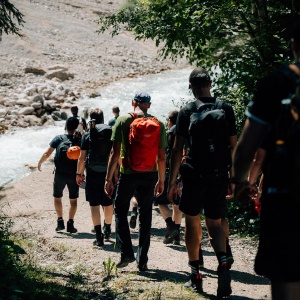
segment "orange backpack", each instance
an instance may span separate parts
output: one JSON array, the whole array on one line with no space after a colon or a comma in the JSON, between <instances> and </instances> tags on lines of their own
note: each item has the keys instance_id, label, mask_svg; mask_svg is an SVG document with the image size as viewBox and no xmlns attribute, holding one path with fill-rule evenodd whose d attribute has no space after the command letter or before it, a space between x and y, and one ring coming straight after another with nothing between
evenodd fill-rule
<instances>
[{"instance_id":1,"label":"orange backpack","mask_svg":"<svg viewBox=\"0 0 300 300\"><path fill-rule=\"evenodd\" d=\"M129 137L129 145L126 156L126 160L129 167L136 171L142 172L145 171L151 171L155 166L159 147L160 135L160 124L156 118L152 116L150 117L141 117L137 118L137 115L133 113L129 113L134 119L130 126Z\"/></svg>"}]
</instances>

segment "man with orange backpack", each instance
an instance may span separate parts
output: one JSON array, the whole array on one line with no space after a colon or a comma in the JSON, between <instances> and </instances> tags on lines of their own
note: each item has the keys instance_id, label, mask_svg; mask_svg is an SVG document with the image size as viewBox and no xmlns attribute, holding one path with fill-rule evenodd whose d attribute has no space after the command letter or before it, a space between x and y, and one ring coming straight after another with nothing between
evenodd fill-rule
<instances>
[{"instance_id":1,"label":"man with orange backpack","mask_svg":"<svg viewBox=\"0 0 300 300\"><path fill-rule=\"evenodd\" d=\"M165 172L166 164L165 149L167 145L165 125L147 112L151 104L151 96L144 92L136 94L132 102L135 112L119 116L113 128L112 138L113 144L108 165L105 186L104 186L106 194L111 198L114 190L113 176L119 160L121 157L120 176L115 201L116 238L121 254L120 262L116 265L119 269L135 261L127 216L132 196L136 194L138 202L139 218L139 240L136 258L137 266L140 271L147 271L148 253L150 242L152 215L153 194L156 198L163 193L164 187Z\"/></svg>"}]
</instances>

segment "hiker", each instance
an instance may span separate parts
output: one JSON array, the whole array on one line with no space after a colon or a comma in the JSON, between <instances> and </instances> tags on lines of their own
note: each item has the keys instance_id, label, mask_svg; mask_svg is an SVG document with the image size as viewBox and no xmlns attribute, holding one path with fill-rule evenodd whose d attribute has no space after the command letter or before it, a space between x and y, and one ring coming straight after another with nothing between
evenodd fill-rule
<instances>
[{"instance_id":1,"label":"hiker","mask_svg":"<svg viewBox=\"0 0 300 300\"><path fill-rule=\"evenodd\" d=\"M168 146L166 149L166 167L165 182L165 186L163 194L155 199L155 201L158 205L161 214L166 224L166 233L163 242L164 244L168 244L172 243L176 245L180 245L180 229L182 217L182 213L179 209L177 204L171 203L167 197L167 191L169 175L169 170L170 156L173 146L175 137L176 119L177 121L178 111L174 110L169 112L167 120L167 128L168 126L167 135ZM169 205L172 205L172 209L169 208Z\"/></svg>"},{"instance_id":2,"label":"hiker","mask_svg":"<svg viewBox=\"0 0 300 300\"><path fill-rule=\"evenodd\" d=\"M135 261L127 216L132 196L135 194L138 202L139 224L139 239L136 260L139 271L147 271L148 253L150 242L152 215L153 194L156 198L163 193L164 188L165 168L166 161L165 154L165 149L167 145L165 128L163 123L154 118L147 112L151 105L151 96L143 91L135 95L132 101L132 105L134 109L134 113L119 116L113 128L112 141L113 139L113 146L109 161L105 186L105 191L110 198L114 192L113 174L120 157L122 162L120 168L120 174L119 183L115 199L115 212L117 244L121 253L121 258L117 265L118 268L122 268ZM142 136L147 138L142 139L142 145L133 135L136 131L138 139Z\"/></svg>"},{"instance_id":3,"label":"hiker","mask_svg":"<svg viewBox=\"0 0 300 300\"><path fill-rule=\"evenodd\" d=\"M80 141L76 141L74 135L76 129L79 123L78 118L71 117L66 120L66 127L67 133L62 135L58 135L49 143L49 147L42 155L38 163L38 170L41 171L41 166L50 156L54 150L56 150L55 161L55 168L53 188L54 205L57 216L57 223L56 232L61 231L65 229L63 214L62 200L64 187L67 186L69 193L70 204L69 213L69 219L67 223L67 232L76 234L77 230L74 226L74 218L77 208L77 199L79 195L79 188L76 182L76 176L77 160L71 160L66 157L66 153L64 153L63 147L64 143L68 147L74 144L79 144Z\"/></svg>"},{"instance_id":4,"label":"hiker","mask_svg":"<svg viewBox=\"0 0 300 300\"><path fill-rule=\"evenodd\" d=\"M86 199L89 203L91 211L91 215L96 238L93 244L100 247L104 245L104 239L109 240L111 233L111 226L113 214L113 203L112 199L108 198L103 189L106 174L108 159L112 144L111 139L110 141L112 131L110 126L104 124L103 110L96 108L90 111L90 128L88 132L83 135L81 143L81 149L77 169L76 180L78 185L81 185L85 180L86 182L85 191ZM104 214L103 233L102 232L101 222L100 205L102 206ZM97 135L99 131L99 138Z\"/></svg>"},{"instance_id":5,"label":"hiker","mask_svg":"<svg viewBox=\"0 0 300 300\"><path fill-rule=\"evenodd\" d=\"M71 112L72 116L78 119L79 121L79 123L77 129L80 133L82 136L87 130L87 125L86 120L78 115L79 110L78 107L79 106L72 106L71 108Z\"/></svg>"},{"instance_id":6,"label":"hiker","mask_svg":"<svg viewBox=\"0 0 300 300\"><path fill-rule=\"evenodd\" d=\"M227 214L226 196L230 187L229 175L231 164L231 150L236 146L236 130L234 113L232 106L211 96L210 90L212 82L209 75L205 69L198 67L191 72L189 79L189 86L194 95L195 99L180 110L176 125L176 135L173 149L171 154L170 171L170 176L168 188L168 198L175 203L177 196L176 178L179 171L183 185L179 208L185 215L185 239L191 270L190 280L184 286L200 293L202 292L202 276L199 270L199 254L202 232L200 215L203 210L210 241L216 255L218 262L217 272L218 276L218 282L217 297L228 297L231 293L231 276L227 262L226 251L226 235L222 225L222 220ZM189 147L184 163L182 163L183 149L187 139ZM212 118L203 118L201 111L211 117Z\"/></svg>"},{"instance_id":7,"label":"hiker","mask_svg":"<svg viewBox=\"0 0 300 300\"><path fill-rule=\"evenodd\" d=\"M256 255L254 267L257 274L267 277L271 282L272 300L285 300L300 299L300 263L298 246L300 242L300 232L299 213L300 209L299 192L299 153L299 115L300 99L299 89L300 67L300 21L294 27L291 37L291 47L296 63L288 65L284 64L261 80L255 92L252 100L246 111L247 118L234 155L234 165L235 198L245 201L249 196L250 183L246 180L255 154L267 132L272 136L271 148L266 152L265 167L261 201L260 230L258 250ZM290 96L296 93L296 97L289 103ZM291 134L292 139L288 139ZM295 138L294 133L298 134Z\"/></svg>"},{"instance_id":8,"label":"hiker","mask_svg":"<svg viewBox=\"0 0 300 300\"><path fill-rule=\"evenodd\" d=\"M116 121L119 116L120 111L118 106L113 106L112 109L112 113L114 114L114 118L109 120L108 125L112 127L114 126Z\"/></svg>"}]
</instances>

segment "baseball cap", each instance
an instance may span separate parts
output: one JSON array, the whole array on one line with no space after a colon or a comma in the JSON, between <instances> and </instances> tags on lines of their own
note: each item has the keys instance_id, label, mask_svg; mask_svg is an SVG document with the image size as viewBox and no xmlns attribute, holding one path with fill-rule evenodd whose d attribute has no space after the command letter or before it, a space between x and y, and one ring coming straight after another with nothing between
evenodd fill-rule
<instances>
[{"instance_id":1,"label":"baseball cap","mask_svg":"<svg viewBox=\"0 0 300 300\"><path fill-rule=\"evenodd\" d=\"M211 80L209 75L207 71L201 67L196 67L191 73L189 77L189 81L196 80L206 82Z\"/></svg>"},{"instance_id":2,"label":"baseball cap","mask_svg":"<svg viewBox=\"0 0 300 300\"><path fill-rule=\"evenodd\" d=\"M142 102L151 103L151 98L149 94L145 92L139 92L135 94L134 99L135 101Z\"/></svg>"}]
</instances>

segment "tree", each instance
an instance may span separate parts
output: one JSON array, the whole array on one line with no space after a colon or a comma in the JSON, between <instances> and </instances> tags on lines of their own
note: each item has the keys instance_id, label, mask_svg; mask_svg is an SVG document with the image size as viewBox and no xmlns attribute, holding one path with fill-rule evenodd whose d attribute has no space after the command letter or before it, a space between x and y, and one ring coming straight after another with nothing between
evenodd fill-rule
<instances>
[{"instance_id":1,"label":"tree","mask_svg":"<svg viewBox=\"0 0 300 300\"><path fill-rule=\"evenodd\" d=\"M7 34L16 34L20 36L22 36L19 32L20 28L17 26L22 26L25 22L23 19L23 14L12 4L7 0L1 0L0 3L0 42L2 37L3 32Z\"/></svg>"},{"instance_id":2,"label":"tree","mask_svg":"<svg viewBox=\"0 0 300 300\"><path fill-rule=\"evenodd\" d=\"M127 6L122 8L113 15L101 16L98 21L99 27L98 34L110 29L112 36L117 35L124 28L133 32L137 40L153 39L161 49L159 52L162 58L171 57L175 62L178 57L186 57L191 64L203 66L207 69L212 69L217 77L217 84L221 93L226 93L235 86L242 89L246 98L250 97L258 80L268 72L284 62L290 61L292 57L289 45L291 28L296 20L300 18L300 1L288 0L201 0L129 0Z\"/></svg>"}]
</instances>

